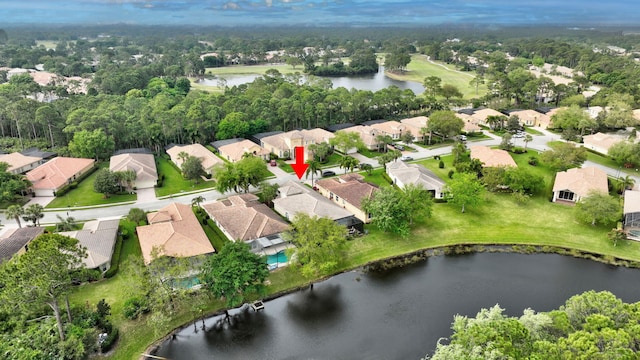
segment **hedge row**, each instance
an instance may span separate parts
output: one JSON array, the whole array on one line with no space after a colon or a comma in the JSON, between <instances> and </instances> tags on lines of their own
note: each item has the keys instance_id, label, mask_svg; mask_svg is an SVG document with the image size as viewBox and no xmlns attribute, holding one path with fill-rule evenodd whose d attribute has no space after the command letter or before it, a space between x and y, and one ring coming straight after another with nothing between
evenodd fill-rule
<instances>
[{"instance_id":1,"label":"hedge row","mask_svg":"<svg viewBox=\"0 0 640 360\"><path fill-rule=\"evenodd\" d=\"M122 236L118 236L115 246L111 261L111 265L109 269L104 273L104 277L106 278L110 278L114 276L117 272L119 267L119 259L120 257L123 240Z\"/></svg>"}]
</instances>

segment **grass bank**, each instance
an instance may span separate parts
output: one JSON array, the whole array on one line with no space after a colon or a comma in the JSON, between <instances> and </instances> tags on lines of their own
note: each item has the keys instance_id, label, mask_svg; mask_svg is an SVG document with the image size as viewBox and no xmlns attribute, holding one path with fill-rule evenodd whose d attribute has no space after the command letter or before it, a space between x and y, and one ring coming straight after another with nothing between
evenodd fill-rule
<instances>
[{"instance_id":1,"label":"grass bank","mask_svg":"<svg viewBox=\"0 0 640 360\"><path fill-rule=\"evenodd\" d=\"M391 73L387 72L387 76L396 80L409 81L414 81L422 84L424 79L429 76L436 76L442 79L442 84L450 84L455 86L462 92L464 99L476 98L484 96L487 92L487 87L483 84L479 85L477 94L475 86L470 85L470 81L476 76L475 72L463 72L456 69L454 65L444 63L436 61L432 62L428 60L426 55L420 55L416 54L411 56L411 61L407 66L407 71L400 73Z\"/></svg>"},{"instance_id":2,"label":"grass bank","mask_svg":"<svg viewBox=\"0 0 640 360\"><path fill-rule=\"evenodd\" d=\"M179 195L182 192L198 190L208 189L213 187L213 182L201 180L196 185L193 181L184 179L181 173L174 164L164 157L157 157L157 166L158 174L164 175L164 178L162 186L155 189L156 194L158 197L167 196L173 194Z\"/></svg>"}]
</instances>

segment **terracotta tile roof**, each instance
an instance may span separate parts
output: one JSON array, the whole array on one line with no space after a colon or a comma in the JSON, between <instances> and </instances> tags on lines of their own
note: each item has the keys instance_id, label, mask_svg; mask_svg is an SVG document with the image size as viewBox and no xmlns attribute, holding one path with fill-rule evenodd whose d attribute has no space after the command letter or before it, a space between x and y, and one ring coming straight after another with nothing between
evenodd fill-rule
<instances>
[{"instance_id":1,"label":"terracotta tile roof","mask_svg":"<svg viewBox=\"0 0 640 360\"><path fill-rule=\"evenodd\" d=\"M44 233L45 229L44 227L24 227L16 229L10 233L4 234L7 235L0 240L0 263L4 261L8 260L16 254L22 249L31 241L40 235Z\"/></svg>"},{"instance_id":2,"label":"terracotta tile roof","mask_svg":"<svg viewBox=\"0 0 640 360\"><path fill-rule=\"evenodd\" d=\"M293 219L296 213L301 212L310 216L327 217L333 220L336 220L352 216L350 212L337 205L313 190L301 184L294 181L289 181L279 188L280 197L273 200L274 208L283 215L287 214L289 219Z\"/></svg>"},{"instance_id":3,"label":"terracotta tile roof","mask_svg":"<svg viewBox=\"0 0 640 360\"><path fill-rule=\"evenodd\" d=\"M418 129L418 130L424 127L426 127L428 122L429 118L425 116L416 116L418 117L407 118L400 121L403 124L411 126Z\"/></svg>"},{"instance_id":4,"label":"terracotta tile roof","mask_svg":"<svg viewBox=\"0 0 640 360\"><path fill-rule=\"evenodd\" d=\"M380 134L379 131L369 126L357 125L356 126L350 127L339 131L349 132L353 132L358 134L366 147L370 148L377 145L376 136Z\"/></svg>"},{"instance_id":5,"label":"terracotta tile roof","mask_svg":"<svg viewBox=\"0 0 640 360\"><path fill-rule=\"evenodd\" d=\"M227 199L206 204L202 206L212 219L213 219L231 236L231 240L240 240L245 241L259 238L284 232L289 228L288 224L278 216L275 212L265 205L258 202L257 196L250 194L244 194L231 196Z\"/></svg>"},{"instance_id":6,"label":"terracotta tile roof","mask_svg":"<svg viewBox=\"0 0 640 360\"><path fill-rule=\"evenodd\" d=\"M527 109L525 110L512 111L509 115L517 115L522 123L536 125L541 124L539 125L548 126L550 122L550 116L546 115L534 110Z\"/></svg>"},{"instance_id":7,"label":"terracotta tile roof","mask_svg":"<svg viewBox=\"0 0 640 360\"><path fill-rule=\"evenodd\" d=\"M267 144L277 149L286 150L292 150L296 145L292 143L292 140L300 140L302 141L301 145L303 146L325 142L334 137L334 134L323 129L316 128L309 130L295 130L284 133L280 133L262 138L261 141L265 144Z\"/></svg>"},{"instance_id":8,"label":"terracotta tile roof","mask_svg":"<svg viewBox=\"0 0 640 360\"><path fill-rule=\"evenodd\" d=\"M460 118L464 122L464 126L463 131L468 132L473 132L478 131L482 128L478 125L478 120L476 119L471 115L470 115L463 113L455 113L456 117Z\"/></svg>"},{"instance_id":9,"label":"terracotta tile roof","mask_svg":"<svg viewBox=\"0 0 640 360\"><path fill-rule=\"evenodd\" d=\"M148 214L150 225L136 227L145 264L149 264L153 260L152 253L154 248L158 248L158 256L183 257L188 257L216 252L198 221L190 206L178 203L171 203L155 213Z\"/></svg>"},{"instance_id":10,"label":"terracotta tile roof","mask_svg":"<svg viewBox=\"0 0 640 360\"><path fill-rule=\"evenodd\" d=\"M263 155L268 155L267 151L255 143L247 139L241 141L225 145L219 147L218 151L222 154L228 156L228 160L233 162L241 160L243 155L246 153L254 153L258 156Z\"/></svg>"},{"instance_id":11,"label":"terracotta tile roof","mask_svg":"<svg viewBox=\"0 0 640 360\"><path fill-rule=\"evenodd\" d=\"M374 192L378 190L377 186L371 184L355 178L343 180L339 178L332 178L328 179L317 180L316 185L342 198L347 202L361 210L361 202L363 198L369 198Z\"/></svg>"},{"instance_id":12,"label":"terracotta tile roof","mask_svg":"<svg viewBox=\"0 0 640 360\"><path fill-rule=\"evenodd\" d=\"M94 164L95 160L91 159L61 157L57 157L26 173L26 176L28 180L32 182L34 189L57 189L68 183L73 177L75 175Z\"/></svg>"},{"instance_id":13,"label":"terracotta tile roof","mask_svg":"<svg viewBox=\"0 0 640 360\"><path fill-rule=\"evenodd\" d=\"M399 135L407 131L411 132L414 137L418 137L422 136L420 133L420 128L412 125L408 123L403 123L396 121L388 121L371 125L372 128L387 134L391 136L395 135Z\"/></svg>"},{"instance_id":14,"label":"terracotta tile roof","mask_svg":"<svg viewBox=\"0 0 640 360\"><path fill-rule=\"evenodd\" d=\"M43 159L39 157L27 156L22 154L18 152L8 154L0 155L0 162L4 162L9 164L8 172L10 172L31 164L36 163Z\"/></svg>"},{"instance_id":15,"label":"terracotta tile roof","mask_svg":"<svg viewBox=\"0 0 640 360\"><path fill-rule=\"evenodd\" d=\"M470 146L470 155L471 159L477 159L482 162L484 167L491 167L508 166L517 167L517 165L509 153L504 150L498 149L492 149L486 146Z\"/></svg>"},{"instance_id":16,"label":"terracotta tile roof","mask_svg":"<svg viewBox=\"0 0 640 360\"><path fill-rule=\"evenodd\" d=\"M224 161L215 155L201 144L191 144L189 145L176 145L166 150L167 154L170 156L172 161L179 167L181 167L182 161L179 157L180 152L184 152L191 156L194 156L202 160L202 165L205 171L210 171L215 165L224 163Z\"/></svg>"},{"instance_id":17,"label":"terracotta tile roof","mask_svg":"<svg viewBox=\"0 0 640 360\"><path fill-rule=\"evenodd\" d=\"M94 269L111 262L111 260L117 237L119 224L119 220L114 220L90 221L85 223L82 230L66 232L59 232L63 235L78 239L80 245L86 248L87 257L82 260L87 269Z\"/></svg>"},{"instance_id":18,"label":"terracotta tile roof","mask_svg":"<svg viewBox=\"0 0 640 360\"><path fill-rule=\"evenodd\" d=\"M586 167L584 168L573 168L563 172L557 172L553 188L553 192L564 190L568 190L576 194L581 197L585 197L592 190L608 193L608 185L607 174L602 170L595 167Z\"/></svg>"},{"instance_id":19,"label":"terracotta tile roof","mask_svg":"<svg viewBox=\"0 0 640 360\"><path fill-rule=\"evenodd\" d=\"M132 170L136 173L136 181L147 181L151 180L156 181L158 177L154 156L152 154L132 153L126 153L117 155L111 157L110 162L110 170L114 172Z\"/></svg>"},{"instance_id":20,"label":"terracotta tile roof","mask_svg":"<svg viewBox=\"0 0 640 360\"><path fill-rule=\"evenodd\" d=\"M640 212L640 191L630 190L626 190L624 197L624 208L623 213L626 214L635 213Z\"/></svg>"},{"instance_id":21,"label":"terracotta tile roof","mask_svg":"<svg viewBox=\"0 0 640 360\"><path fill-rule=\"evenodd\" d=\"M609 148L618 143L624 141L628 137L612 134L608 134L599 132L595 134L583 136L583 140L584 146L592 149L597 151L600 150L606 154Z\"/></svg>"},{"instance_id":22,"label":"terracotta tile roof","mask_svg":"<svg viewBox=\"0 0 640 360\"><path fill-rule=\"evenodd\" d=\"M484 124L485 123L488 116L505 116L504 114L497 111L493 109L487 108L483 109L480 109L475 111L471 116L475 119L480 123Z\"/></svg>"}]
</instances>

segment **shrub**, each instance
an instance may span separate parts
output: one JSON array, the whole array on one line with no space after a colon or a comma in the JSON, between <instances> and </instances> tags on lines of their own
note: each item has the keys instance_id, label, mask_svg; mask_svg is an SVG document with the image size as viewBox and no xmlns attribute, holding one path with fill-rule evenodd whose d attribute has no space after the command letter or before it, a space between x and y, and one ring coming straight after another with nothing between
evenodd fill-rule
<instances>
[{"instance_id":1,"label":"shrub","mask_svg":"<svg viewBox=\"0 0 640 360\"><path fill-rule=\"evenodd\" d=\"M532 156L531 156L528 161L528 164L534 166L536 166L538 163L538 159L536 157Z\"/></svg>"},{"instance_id":2,"label":"shrub","mask_svg":"<svg viewBox=\"0 0 640 360\"><path fill-rule=\"evenodd\" d=\"M146 299L138 297L132 297L125 301L123 309L124 316L128 319L133 320L138 318L142 314L148 313L150 310L147 303Z\"/></svg>"},{"instance_id":3,"label":"shrub","mask_svg":"<svg viewBox=\"0 0 640 360\"><path fill-rule=\"evenodd\" d=\"M107 337L100 345L100 349L102 353L108 352L112 347L115 343L119 336L119 332L117 328L113 328L111 332L109 332Z\"/></svg>"},{"instance_id":4,"label":"shrub","mask_svg":"<svg viewBox=\"0 0 640 360\"><path fill-rule=\"evenodd\" d=\"M110 278L114 276L117 272L119 267L119 260L121 251L122 243L123 241L122 236L118 236L114 249L114 250L111 261L111 265L109 269L103 274L104 278Z\"/></svg>"},{"instance_id":5,"label":"shrub","mask_svg":"<svg viewBox=\"0 0 640 360\"><path fill-rule=\"evenodd\" d=\"M451 180L455 172L452 168L452 170L449 170L448 175L448 176Z\"/></svg>"},{"instance_id":6,"label":"shrub","mask_svg":"<svg viewBox=\"0 0 640 360\"><path fill-rule=\"evenodd\" d=\"M393 180L390 178L386 172L382 172L381 174L384 180L385 179L389 184L393 184Z\"/></svg>"},{"instance_id":7,"label":"shrub","mask_svg":"<svg viewBox=\"0 0 640 360\"><path fill-rule=\"evenodd\" d=\"M438 166L440 169L443 169L445 166L444 162L441 160L440 159Z\"/></svg>"}]
</instances>

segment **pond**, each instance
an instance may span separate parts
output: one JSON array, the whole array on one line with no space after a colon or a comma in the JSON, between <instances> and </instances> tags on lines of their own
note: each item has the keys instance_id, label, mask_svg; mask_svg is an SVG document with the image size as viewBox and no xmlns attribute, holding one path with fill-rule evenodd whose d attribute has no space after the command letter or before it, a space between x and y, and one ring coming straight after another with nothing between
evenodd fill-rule
<instances>
[{"instance_id":1,"label":"pond","mask_svg":"<svg viewBox=\"0 0 640 360\"><path fill-rule=\"evenodd\" d=\"M522 315L522 310L529 307L537 311L547 311L559 307L571 296L589 290L609 290L626 302L640 301L640 270L614 267L586 260L551 254L534 254L480 253L471 255L435 257L418 264L381 273L348 272L316 284L313 289L300 291L266 302L264 310L259 312L234 310L230 323L214 330L214 325L221 317L206 319L206 331L194 332L193 326L188 326L178 333L175 340L167 340L155 354L174 360L193 359L416 359L432 353L439 338L451 336L450 326L455 314L474 316L482 308L488 308L498 303L511 315Z\"/></svg>"},{"instance_id":2,"label":"pond","mask_svg":"<svg viewBox=\"0 0 640 360\"><path fill-rule=\"evenodd\" d=\"M403 90L410 89L417 95L424 92L424 87L418 82L394 80L388 77L384 74L384 67L381 66L378 73L369 75L355 76L327 77L333 84L333 88L343 87L349 90L352 88L359 90L364 90L377 91L388 87L394 85ZM252 82L257 78L263 76L258 74L245 74L241 75L226 75L211 79L202 79L198 83L207 86L219 86L223 84L222 79L224 79L224 85L231 87ZM301 80L306 81L307 77L303 75Z\"/></svg>"}]
</instances>

